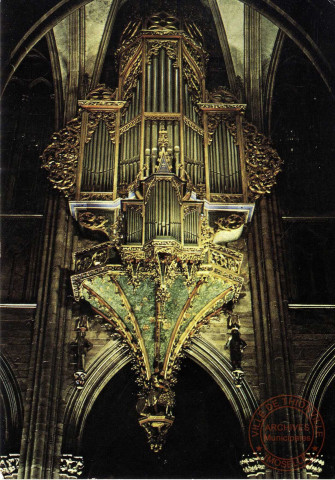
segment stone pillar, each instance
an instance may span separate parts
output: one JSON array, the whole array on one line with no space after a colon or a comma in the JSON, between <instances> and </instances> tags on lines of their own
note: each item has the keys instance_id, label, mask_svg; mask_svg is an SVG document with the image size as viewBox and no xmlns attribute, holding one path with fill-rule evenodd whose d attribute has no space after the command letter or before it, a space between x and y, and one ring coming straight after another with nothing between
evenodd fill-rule
<instances>
[{"instance_id":1,"label":"stone pillar","mask_svg":"<svg viewBox=\"0 0 335 480\"><path fill-rule=\"evenodd\" d=\"M20 478L50 478L57 477L55 461L60 455L62 430L59 426L61 425L62 402L61 398L62 378L62 373L66 360L65 335L65 328L71 317L71 310L72 302L68 301L68 284L72 258L73 226L72 219L69 215L65 199L53 193L49 197L44 234L44 242L42 256L40 280L38 295L36 316L32 342L32 351L29 369L28 385L25 404L25 412L22 437L19 473Z\"/></svg>"},{"instance_id":2,"label":"stone pillar","mask_svg":"<svg viewBox=\"0 0 335 480\"><path fill-rule=\"evenodd\" d=\"M282 394L294 394L293 386L294 373L290 342L290 327L282 241L283 235L280 215L275 190L270 195L266 195L257 201L254 217L248 235L248 248L252 302L257 368L259 376L261 403L271 397ZM260 14L250 7L245 6L245 78L246 94L250 118L262 132L263 122L261 51ZM284 456L291 458L297 456L300 451L300 446L296 444L288 444ZM295 423L295 412L288 408L285 414L288 423ZM294 478L297 472L291 471L286 473L287 478ZM276 477L277 473L273 471L272 475ZM284 452L277 452L279 456Z\"/></svg>"}]
</instances>

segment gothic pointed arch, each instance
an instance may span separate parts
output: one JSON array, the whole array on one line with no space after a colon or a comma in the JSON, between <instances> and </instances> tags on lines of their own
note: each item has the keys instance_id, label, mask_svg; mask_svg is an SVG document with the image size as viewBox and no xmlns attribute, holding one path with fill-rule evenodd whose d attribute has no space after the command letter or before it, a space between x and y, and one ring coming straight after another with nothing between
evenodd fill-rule
<instances>
[{"instance_id":1,"label":"gothic pointed arch","mask_svg":"<svg viewBox=\"0 0 335 480\"><path fill-rule=\"evenodd\" d=\"M83 389L73 391L68 401L64 417L64 431L62 451L66 454L70 452L76 455L82 454L82 440L87 418L95 402L105 386L110 382L117 373L131 361L130 351L120 342L111 341L106 346L94 359L87 370L88 376ZM217 349L202 338L194 338L186 351L186 355L193 361L202 367L214 380L219 386L227 398L233 410L237 417L244 435L244 441L248 441L246 436L250 418L257 407L257 400L251 388L244 379L240 388L236 389L233 373L229 362Z\"/></svg>"},{"instance_id":2,"label":"gothic pointed arch","mask_svg":"<svg viewBox=\"0 0 335 480\"><path fill-rule=\"evenodd\" d=\"M92 361L87 371L88 377L83 389L79 390L73 390L73 388L65 410L64 419L64 428L63 445L62 449L64 453L74 453L76 454L80 452L81 441L86 420L89 413L95 401L102 390L118 371L122 369L131 359L128 349L124 347L124 345L117 341L111 341L105 347Z\"/></svg>"},{"instance_id":3,"label":"gothic pointed arch","mask_svg":"<svg viewBox=\"0 0 335 480\"><path fill-rule=\"evenodd\" d=\"M0 375L1 411L3 426L1 447L7 451L2 453L14 453L18 452L20 445L20 438L22 426L23 412L23 407L20 388L10 365L6 359L1 353L0 358Z\"/></svg>"},{"instance_id":4,"label":"gothic pointed arch","mask_svg":"<svg viewBox=\"0 0 335 480\"><path fill-rule=\"evenodd\" d=\"M328 349L318 360L308 375L302 388L301 396L311 402L319 411L324 396L328 388L335 378L335 345L331 345Z\"/></svg>"}]
</instances>

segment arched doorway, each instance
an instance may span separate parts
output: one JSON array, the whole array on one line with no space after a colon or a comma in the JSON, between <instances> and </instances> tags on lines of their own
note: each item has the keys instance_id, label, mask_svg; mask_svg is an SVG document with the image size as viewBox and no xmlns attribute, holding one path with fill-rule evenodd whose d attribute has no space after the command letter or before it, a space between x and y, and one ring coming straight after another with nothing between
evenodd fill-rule
<instances>
[{"instance_id":1,"label":"arched doorway","mask_svg":"<svg viewBox=\"0 0 335 480\"><path fill-rule=\"evenodd\" d=\"M320 413L325 423L325 440L323 449L322 454L324 455L325 463L322 474L322 478L335 478L335 412L334 408L335 390L335 383L334 379L327 389L323 397L321 404Z\"/></svg>"},{"instance_id":2,"label":"arched doorway","mask_svg":"<svg viewBox=\"0 0 335 480\"><path fill-rule=\"evenodd\" d=\"M175 412L176 419L167 437L166 445L160 454L151 453L144 430L139 427L135 408L137 391L131 368L127 365L115 375L102 391L93 406L87 420L82 439L82 452L85 465L84 478L240 478L243 474L239 464L244 445L243 434L239 421L224 393L213 379L200 367L188 358L183 363L176 388L177 402Z\"/></svg>"},{"instance_id":3,"label":"arched doorway","mask_svg":"<svg viewBox=\"0 0 335 480\"><path fill-rule=\"evenodd\" d=\"M0 359L0 413L1 425L0 446L0 455L7 455L10 453L18 453L20 448L20 439L22 427L23 408L20 389L10 366L6 359L1 354Z\"/></svg>"}]
</instances>

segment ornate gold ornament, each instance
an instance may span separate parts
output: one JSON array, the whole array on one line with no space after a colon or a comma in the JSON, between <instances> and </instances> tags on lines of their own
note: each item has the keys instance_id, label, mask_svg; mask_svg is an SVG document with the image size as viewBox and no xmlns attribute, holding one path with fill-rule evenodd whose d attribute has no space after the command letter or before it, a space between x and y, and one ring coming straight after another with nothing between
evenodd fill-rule
<instances>
[{"instance_id":1,"label":"ornate gold ornament","mask_svg":"<svg viewBox=\"0 0 335 480\"><path fill-rule=\"evenodd\" d=\"M139 75L142 73L142 63L141 50L138 54L136 59L132 62L131 66L125 75L122 94L125 101L129 101L132 97L134 88L136 87Z\"/></svg>"},{"instance_id":2,"label":"ornate gold ornament","mask_svg":"<svg viewBox=\"0 0 335 480\"><path fill-rule=\"evenodd\" d=\"M228 104L239 105L238 100L236 96L230 92L228 88L223 86L219 86L210 92L207 92L208 98L208 102L212 102L215 104Z\"/></svg>"},{"instance_id":3,"label":"ornate gold ornament","mask_svg":"<svg viewBox=\"0 0 335 480\"><path fill-rule=\"evenodd\" d=\"M283 164L283 160L279 156L277 152L272 146L268 138L260 132L259 134L257 127L243 119L243 128L245 149L248 178L248 185L250 190L249 197L251 201L254 201L262 195L266 193L270 193L271 189L276 183L276 177L281 170Z\"/></svg>"},{"instance_id":4,"label":"ornate gold ornament","mask_svg":"<svg viewBox=\"0 0 335 480\"><path fill-rule=\"evenodd\" d=\"M160 11L152 15L148 18L146 22L148 31L155 31L175 32L179 27L180 22L178 18L170 13L164 11Z\"/></svg>"},{"instance_id":5,"label":"ornate gold ornament","mask_svg":"<svg viewBox=\"0 0 335 480\"><path fill-rule=\"evenodd\" d=\"M148 40L147 45L147 64L151 63L151 56L157 56L161 48L164 48L168 56L173 62L173 66L176 67L178 66L177 58L178 58L178 40L166 40L157 39L153 40Z\"/></svg>"},{"instance_id":6,"label":"ornate gold ornament","mask_svg":"<svg viewBox=\"0 0 335 480\"><path fill-rule=\"evenodd\" d=\"M116 90L113 90L105 85L106 84L98 84L96 88L89 92L87 96L87 100L116 100Z\"/></svg>"},{"instance_id":7,"label":"ornate gold ornament","mask_svg":"<svg viewBox=\"0 0 335 480\"><path fill-rule=\"evenodd\" d=\"M193 66L189 65L191 64L185 60L184 59L183 66L183 74L186 81L193 101L196 106L200 101L201 103L201 94L202 96L200 80Z\"/></svg>"},{"instance_id":8,"label":"ornate gold ornament","mask_svg":"<svg viewBox=\"0 0 335 480\"><path fill-rule=\"evenodd\" d=\"M78 221L79 223L82 227L87 228L91 230L100 231L108 235L108 218L102 215L98 215L94 213L91 211L86 211L84 212L80 212L78 216Z\"/></svg>"},{"instance_id":9,"label":"ornate gold ornament","mask_svg":"<svg viewBox=\"0 0 335 480\"><path fill-rule=\"evenodd\" d=\"M41 157L42 162L42 166L48 173L48 177L54 188L58 189L67 197L73 195L75 187L79 150L81 123L81 116L79 116L69 122L64 129L57 133L53 133L52 142L44 151Z\"/></svg>"},{"instance_id":10,"label":"ornate gold ornament","mask_svg":"<svg viewBox=\"0 0 335 480\"><path fill-rule=\"evenodd\" d=\"M115 135L116 113L114 112L90 112L88 118L88 126L87 130L86 143L89 143L99 123L102 121L104 122L109 133L112 142L115 144Z\"/></svg>"},{"instance_id":11,"label":"ornate gold ornament","mask_svg":"<svg viewBox=\"0 0 335 480\"><path fill-rule=\"evenodd\" d=\"M216 226L216 230L234 230L239 228L243 225L245 224L245 214L239 214L233 213L235 214L232 214L227 217L223 217L219 219L219 220L215 222Z\"/></svg>"}]
</instances>

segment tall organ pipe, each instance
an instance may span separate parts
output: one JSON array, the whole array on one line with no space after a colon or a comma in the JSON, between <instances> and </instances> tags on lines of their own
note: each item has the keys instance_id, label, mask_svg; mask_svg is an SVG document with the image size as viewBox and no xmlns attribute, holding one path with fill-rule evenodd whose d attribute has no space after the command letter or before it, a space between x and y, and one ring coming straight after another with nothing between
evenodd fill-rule
<instances>
[{"instance_id":1,"label":"tall organ pipe","mask_svg":"<svg viewBox=\"0 0 335 480\"><path fill-rule=\"evenodd\" d=\"M105 191L112 188L112 178L114 147L112 143L108 132L104 122L100 121L89 143L85 145L83 166L82 189L88 191Z\"/></svg>"},{"instance_id":2,"label":"tall organ pipe","mask_svg":"<svg viewBox=\"0 0 335 480\"><path fill-rule=\"evenodd\" d=\"M166 89L167 99L167 111L172 113L173 109L173 83L172 66L172 62L170 58L166 55L167 65L167 74L168 88Z\"/></svg>"},{"instance_id":3,"label":"tall organ pipe","mask_svg":"<svg viewBox=\"0 0 335 480\"><path fill-rule=\"evenodd\" d=\"M151 111L151 98L152 70L152 65L150 64L147 65L146 86L146 105L145 107L146 111Z\"/></svg>"},{"instance_id":4,"label":"tall organ pipe","mask_svg":"<svg viewBox=\"0 0 335 480\"><path fill-rule=\"evenodd\" d=\"M219 158L219 190L217 191L224 191L225 185L227 181L227 165L226 167L227 159L227 153L226 142L223 141L223 128L224 128L222 123L220 123L217 129L218 140L220 157Z\"/></svg>"},{"instance_id":5,"label":"tall organ pipe","mask_svg":"<svg viewBox=\"0 0 335 480\"><path fill-rule=\"evenodd\" d=\"M228 156L229 176L229 183L227 186L227 192L232 193L234 193L234 186L233 184L235 175L234 154L233 146L231 140L231 138L228 131L226 127L225 128L225 138L228 150Z\"/></svg>"},{"instance_id":6,"label":"tall organ pipe","mask_svg":"<svg viewBox=\"0 0 335 480\"><path fill-rule=\"evenodd\" d=\"M160 90L159 95L159 111L161 112L165 111L166 106L165 105L165 94L166 96L165 87L165 82L166 80L165 75L166 75L165 68L165 49L161 47L159 54L159 83L160 81L159 90Z\"/></svg>"},{"instance_id":7,"label":"tall organ pipe","mask_svg":"<svg viewBox=\"0 0 335 480\"><path fill-rule=\"evenodd\" d=\"M157 112L158 110L158 74L159 76L158 67L158 60L157 56L154 56L152 60L153 77L152 82L152 111Z\"/></svg>"},{"instance_id":8,"label":"tall organ pipe","mask_svg":"<svg viewBox=\"0 0 335 480\"><path fill-rule=\"evenodd\" d=\"M174 68L174 108L174 112L179 112L179 70L178 68Z\"/></svg>"}]
</instances>

